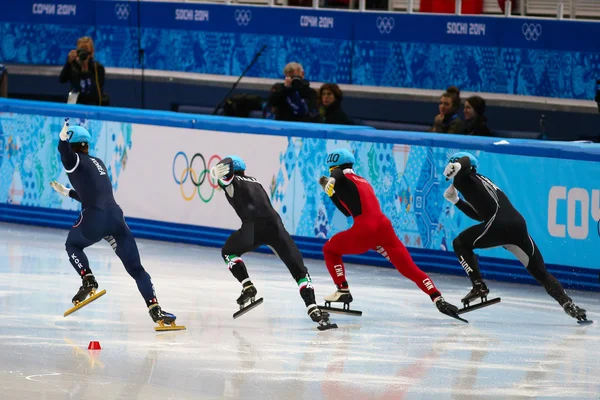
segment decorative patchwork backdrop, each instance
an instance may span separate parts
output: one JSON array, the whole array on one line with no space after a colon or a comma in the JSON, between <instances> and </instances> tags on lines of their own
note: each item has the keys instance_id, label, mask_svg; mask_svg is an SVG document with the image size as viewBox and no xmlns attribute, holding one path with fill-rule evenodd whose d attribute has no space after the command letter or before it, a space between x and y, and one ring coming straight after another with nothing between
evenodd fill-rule
<instances>
[{"instance_id":1,"label":"decorative patchwork backdrop","mask_svg":"<svg viewBox=\"0 0 600 400\"><path fill-rule=\"evenodd\" d=\"M234 132L146 125L74 118L73 122L85 125L92 133L92 153L105 161L119 203L127 216L148 220L237 230L241 222L207 173L210 167L228 154L237 154L246 161L248 175L258 177L291 234L300 236L326 238L349 227L353 221L337 210L318 183L319 176L328 174L325 162L327 153L337 147L347 148L354 152L356 159L355 171L372 183L383 211L390 219L401 240L409 247L451 251L453 239L464 229L476 224L444 199L443 192L449 184L442 175L449 155L464 149L387 143L389 136L378 139L372 134L367 136L371 142L302 137L272 136L260 133L259 127L252 134L236 132L249 127L234 121L225 121ZM479 158L480 170L503 190L526 219L530 233L549 263L598 269L597 245L600 210L600 162L513 155L471 150ZM74 210L78 208L78 203L54 192L48 183L55 179L65 184L69 182L60 161L57 146L63 118L0 112L0 203ZM488 256L512 258L511 254L500 249L483 251ZM319 130L318 124L304 128L307 137ZM435 143L435 136L428 135L427 142ZM563 148L572 150L578 146L565 144Z\"/></svg>"},{"instance_id":2,"label":"decorative patchwork backdrop","mask_svg":"<svg viewBox=\"0 0 600 400\"><path fill-rule=\"evenodd\" d=\"M280 78L286 62L297 61L304 65L307 78L312 81L443 90L452 83L463 90L592 100L596 89L595 81L600 78L600 24L591 22L443 15L417 15L381 13L357 13L261 7L243 7L208 4L69 0L77 6L69 15L58 15L58 9L40 7L34 0L5 3L0 17L0 62L62 66L69 50L73 49L78 37L88 35L94 38L96 45L96 58L108 67L137 68L141 67L139 45L144 50L145 68L239 76L263 45L268 46L247 76Z\"/></svg>"},{"instance_id":3,"label":"decorative patchwork backdrop","mask_svg":"<svg viewBox=\"0 0 600 400\"><path fill-rule=\"evenodd\" d=\"M346 218L325 195L317 180L322 175L329 176L325 166L326 153L338 147L347 148L354 152L356 159L355 172L364 177L372 184L383 211L391 220L395 230L406 246L439 250L452 250L452 240L463 230L479 222L470 219L444 199L443 193L450 184L442 174L450 155L462 149L430 147L385 143L299 138L289 138L287 150L280 155L280 168L271 186L272 200L288 229L295 235L326 238L351 226L353 218ZM494 181L507 195L513 204L524 216L531 236L538 244L548 263L598 268L598 258L594 247L598 237L597 225L600 218L600 186L594 183L600 171L600 163L561 159L507 155L469 150L479 158L480 172ZM513 257L502 249L485 250L485 255L506 258ZM548 175L541 171L554 171Z\"/></svg>"},{"instance_id":4,"label":"decorative patchwork backdrop","mask_svg":"<svg viewBox=\"0 0 600 400\"><path fill-rule=\"evenodd\" d=\"M20 114L0 113L0 144L2 148L0 155L0 203L57 208L68 210L77 210L81 204L58 194L48 184L54 179L66 184L68 180L57 149L58 135L64 122L64 118ZM94 133L89 151L104 160L115 191L118 189L119 176L127 163L128 153L132 147L131 134L131 124L127 123L79 119L73 118L72 123L84 126Z\"/></svg>"}]
</instances>

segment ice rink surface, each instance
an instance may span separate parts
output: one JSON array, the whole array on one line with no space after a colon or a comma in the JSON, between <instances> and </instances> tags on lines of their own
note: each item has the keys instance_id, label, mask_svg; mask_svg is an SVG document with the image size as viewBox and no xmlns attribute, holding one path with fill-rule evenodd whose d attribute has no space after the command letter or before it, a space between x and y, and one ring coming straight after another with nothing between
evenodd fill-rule
<instances>
[{"instance_id":1,"label":"ice rink surface","mask_svg":"<svg viewBox=\"0 0 600 400\"><path fill-rule=\"evenodd\" d=\"M348 278L355 300L352 306L363 311L363 317L331 315L340 329L320 332L308 317L293 278L274 255L248 254L244 258L264 304L235 321L232 317L240 287L221 260L220 249L138 240L143 264L152 277L162 308L177 315L179 324L187 325L187 331L156 333L137 288L108 244L103 241L87 250L92 268L106 295L67 318L62 317L81 282L63 251L67 231L0 224L0 399L38 399L287 399L600 399L600 305L598 293L569 291L576 303L588 310L588 318L598 320L592 326L579 326L540 287L488 282L493 296L502 296L502 303L467 314L468 325L440 314L427 296L393 269L347 265ZM470 287L467 277L431 275L447 300L457 304ZM306 260L319 299L335 290L322 261ZM89 352L87 345L92 340L101 342L102 350Z\"/></svg>"}]
</instances>

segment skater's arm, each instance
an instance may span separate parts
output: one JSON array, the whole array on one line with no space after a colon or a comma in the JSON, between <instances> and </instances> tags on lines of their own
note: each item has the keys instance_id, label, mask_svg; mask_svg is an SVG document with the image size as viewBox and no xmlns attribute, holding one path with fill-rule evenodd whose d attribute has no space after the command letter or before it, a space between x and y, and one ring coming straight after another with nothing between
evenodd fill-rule
<instances>
[{"instance_id":1,"label":"skater's arm","mask_svg":"<svg viewBox=\"0 0 600 400\"><path fill-rule=\"evenodd\" d=\"M59 139L58 150L61 156L61 160L65 169L69 173L73 172L79 164L79 155L73 151L70 145L69 139L73 132L69 130L69 118L66 118L62 129L59 135Z\"/></svg>"},{"instance_id":2,"label":"skater's arm","mask_svg":"<svg viewBox=\"0 0 600 400\"><path fill-rule=\"evenodd\" d=\"M333 203L335 204L339 211L343 213L346 217L350 217L352 215L351 214L343 205L336 194L334 194L334 195L330 197Z\"/></svg>"},{"instance_id":3,"label":"skater's arm","mask_svg":"<svg viewBox=\"0 0 600 400\"><path fill-rule=\"evenodd\" d=\"M62 163L67 173L73 172L77 167L79 163L79 155L72 150L69 142L61 140L59 142L58 149L60 153Z\"/></svg>"},{"instance_id":4,"label":"skater's arm","mask_svg":"<svg viewBox=\"0 0 600 400\"><path fill-rule=\"evenodd\" d=\"M349 217L352 215L351 214L346 207L342 204L334 190L331 196L329 196L332 201L341 213L342 212L345 216ZM319 183L326 192L326 187L330 179L324 176L321 176Z\"/></svg>"},{"instance_id":5,"label":"skater's arm","mask_svg":"<svg viewBox=\"0 0 600 400\"><path fill-rule=\"evenodd\" d=\"M68 196L73 199L79 202L81 202L81 200L78 195L76 191L72 189L70 190L69 191Z\"/></svg>"},{"instance_id":6,"label":"skater's arm","mask_svg":"<svg viewBox=\"0 0 600 400\"><path fill-rule=\"evenodd\" d=\"M455 204L459 210L460 210L471 219L481 222L485 221L484 220L477 212L470 203L467 202L461 199L460 198L456 204Z\"/></svg>"},{"instance_id":7,"label":"skater's arm","mask_svg":"<svg viewBox=\"0 0 600 400\"><path fill-rule=\"evenodd\" d=\"M224 189L231 185L233 181L234 177L233 168L233 160L230 158L226 158L222 160L210 170L210 174L212 178L216 179L219 186Z\"/></svg>"}]
</instances>

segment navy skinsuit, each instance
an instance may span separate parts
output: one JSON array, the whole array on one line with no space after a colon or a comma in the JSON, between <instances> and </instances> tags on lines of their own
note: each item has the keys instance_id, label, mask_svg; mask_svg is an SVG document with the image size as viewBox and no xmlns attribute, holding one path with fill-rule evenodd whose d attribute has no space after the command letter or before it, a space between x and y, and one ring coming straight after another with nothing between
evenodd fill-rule
<instances>
[{"instance_id":1,"label":"navy skinsuit","mask_svg":"<svg viewBox=\"0 0 600 400\"><path fill-rule=\"evenodd\" d=\"M62 162L67 172L69 180L74 189L70 191L69 196L82 203L82 212L76 223L70 231L66 243L66 249L71 263L75 269L82 277L92 272L89 266L89 262L83 250L87 247L103 239L107 240L123 263L127 271L135 280L139 290L148 306L157 302L150 276L144 269L141 263L138 249L134 238L124 219L123 212L114 199L112 185L105 166L101 159L82 153L72 151L70 142L64 141L59 141L58 149L60 153Z\"/></svg>"}]
</instances>

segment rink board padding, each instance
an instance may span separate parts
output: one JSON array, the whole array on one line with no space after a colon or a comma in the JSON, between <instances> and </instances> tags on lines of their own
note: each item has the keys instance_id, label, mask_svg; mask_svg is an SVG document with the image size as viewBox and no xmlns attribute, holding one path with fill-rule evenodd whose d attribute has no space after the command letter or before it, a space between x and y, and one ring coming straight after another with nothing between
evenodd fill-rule
<instances>
[{"instance_id":1,"label":"rink board padding","mask_svg":"<svg viewBox=\"0 0 600 400\"><path fill-rule=\"evenodd\" d=\"M139 219L135 218L127 218L127 222L136 238L140 238L213 247L221 247L233 231L226 229ZM79 212L16 205L0 204L0 221L4 222L62 229L70 229L77 219ZM537 285L536 281L528 274L525 268L517 261L479 256L483 278L490 280ZM415 248L408 248L416 264L427 272L465 276L465 286L469 283L453 252ZM570 266L547 264L547 269L568 289L599 291L600 287L598 270ZM322 249L326 239L293 236L303 256L310 259L323 260ZM390 263L373 250L362 255L344 257L345 262L394 268ZM273 253L270 249L263 246L255 251L262 253Z\"/></svg>"}]
</instances>

